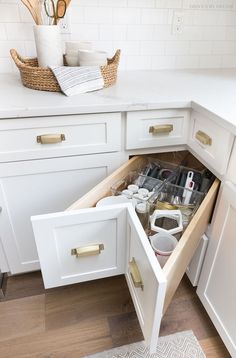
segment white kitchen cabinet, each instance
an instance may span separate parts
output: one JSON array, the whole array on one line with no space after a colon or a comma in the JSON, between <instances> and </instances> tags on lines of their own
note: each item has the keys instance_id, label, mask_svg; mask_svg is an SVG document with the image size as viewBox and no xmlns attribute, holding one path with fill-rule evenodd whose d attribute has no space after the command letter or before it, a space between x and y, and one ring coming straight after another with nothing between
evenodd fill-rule
<instances>
[{"instance_id":1,"label":"white kitchen cabinet","mask_svg":"<svg viewBox=\"0 0 236 358\"><path fill-rule=\"evenodd\" d=\"M0 131L0 162L17 161L57 157L77 155L82 155L120 151L121 141L120 137L121 131L121 113L102 113L100 114L72 115L68 116L54 116L48 117L24 118L1 120Z\"/></svg>"},{"instance_id":2,"label":"white kitchen cabinet","mask_svg":"<svg viewBox=\"0 0 236 358\"><path fill-rule=\"evenodd\" d=\"M198 286L197 293L232 357L236 357L236 287L235 283L236 271L236 261L235 259L236 245L235 224L236 220L236 186L230 182L226 182L222 191L214 220L212 224L212 231L210 240Z\"/></svg>"},{"instance_id":3,"label":"white kitchen cabinet","mask_svg":"<svg viewBox=\"0 0 236 358\"><path fill-rule=\"evenodd\" d=\"M128 284L145 339L153 351L156 347L161 319L163 314L167 308L195 251L206 228L212 212L219 183L216 179L204 200L182 236L177 246L165 266L161 269L133 207L126 204L117 206L113 205L105 208L93 208L98 200L111 194L110 189L113 184L133 170L137 170L146 162L144 157L133 157L89 192L63 212L37 216L32 217L33 226L41 267L46 288L81 282L86 280L100 278L122 273L126 275Z\"/></svg>"},{"instance_id":4,"label":"white kitchen cabinet","mask_svg":"<svg viewBox=\"0 0 236 358\"><path fill-rule=\"evenodd\" d=\"M126 129L126 149L155 148L185 144L186 144L189 124L189 111L177 109L179 110L155 110L132 112L127 112Z\"/></svg>"},{"instance_id":5,"label":"white kitchen cabinet","mask_svg":"<svg viewBox=\"0 0 236 358\"><path fill-rule=\"evenodd\" d=\"M233 148L231 155L229 164L228 169L226 175L226 180L230 181L235 184L236 184L236 140L235 140Z\"/></svg>"},{"instance_id":6,"label":"white kitchen cabinet","mask_svg":"<svg viewBox=\"0 0 236 358\"><path fill-rule=\"evenodd\" d=\"M9 267L7 261L5 253L2 245L1 238L0 239L0 272L5 273L9 271Z\"/></svg>"},{"instance_id":7,"label":"white kitchen cabinet","mask_svg":"<svg viewBox=\"0 0 236 358\"><path fill-rule=\"evenodd\" d=\"M35 270L40 268L37 251L31 225L30 217L34 215L66 209L74 201L75 197L80 197L120 165L120 157L119 153L107 153L90 156L77 156L27 161L3 163L0 163L0 205L2 208L0 215L0 224L1 240L9 265L9 269L12 274L25 272Z\"/></svg>"},{"instance_id":8,"label":"white kitchen cabinet","mask_svg":"<svg viewBox=\"0 0 236 358\"><path fill-rule=\"evenodd\" d=\"M204 234L201 239L201 240L193 257L190 263L187 268L186 273L189 279L193 286L197 286L198 284L201 271L205 256L209 239L208 238L205 234Z\"/></svg>"},{"instance_id":9,"label":"white kitchen cabinet","mask_svg":"<svg viewBox=\"0 0 236 358\"><path fill-rule=\"evenodd\" d=\"M188 142L187 142L191 152L195 155L211 170L215 173L221 176L225 174L233 145L234 137L232 133L211 120L211 119L195 111L193 111L191 115L190 128L188 139Z\"/></svg>"}]
</instances>

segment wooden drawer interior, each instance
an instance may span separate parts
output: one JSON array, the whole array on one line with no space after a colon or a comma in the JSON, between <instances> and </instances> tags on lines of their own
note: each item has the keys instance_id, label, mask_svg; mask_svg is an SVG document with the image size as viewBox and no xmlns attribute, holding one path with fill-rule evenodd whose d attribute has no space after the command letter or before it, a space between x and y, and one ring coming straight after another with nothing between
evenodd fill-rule
<instances>
[{"instance_id":1,"label":"wooden drawer interior","mask_svg":"<svg viewBox=\"0 0 236 358\"><path fill-rule=\"evenodd\" d=\"M206 229L212 214L220 182L216 178L212 185L194 216L185 230L178 243L178 244L163 268L163 271L167 281L167 287L163 313L165 312L185 272L188 265L191 260L198 245ZM67 210L75 210L92 207L96 205L97 201L104 197L108 196L112 194L110 188L116 181L126 176L132 171L137 170L146 163L145 155L132 158L80 199L70 206ZM153 155L153 157L173 163L178 164L182 163L185 157L185 166L197 170L201 170L205 167L198 160L189 153L185 151L180 152L168 153L161 153Z\"/></svg>"}]
</instances>

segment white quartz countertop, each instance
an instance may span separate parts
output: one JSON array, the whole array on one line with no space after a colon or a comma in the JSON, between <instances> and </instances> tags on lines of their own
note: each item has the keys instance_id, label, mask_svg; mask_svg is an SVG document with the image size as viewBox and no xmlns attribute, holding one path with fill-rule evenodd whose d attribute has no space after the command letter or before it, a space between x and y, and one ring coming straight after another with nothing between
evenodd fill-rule
<instances>
[{"instance_id":1,"label":"white quartz countertop","mask_svg":"<svg viewBox=\"0 0 236 358\"><path fill-rule=\"evenodd\" d=\"M184 70L138 71L120 71L118 75L118 80L115 86L95 92L68 97L60 93L56 93L37 91L26 88L22 86L19 76L15 74L4 74L0 75L0 119L9 118L73 114L126 111L172 108L193 108L207 115L232 132L236 135L236 69L227 69L223 70Z\"/></svg>"}]
</instances>

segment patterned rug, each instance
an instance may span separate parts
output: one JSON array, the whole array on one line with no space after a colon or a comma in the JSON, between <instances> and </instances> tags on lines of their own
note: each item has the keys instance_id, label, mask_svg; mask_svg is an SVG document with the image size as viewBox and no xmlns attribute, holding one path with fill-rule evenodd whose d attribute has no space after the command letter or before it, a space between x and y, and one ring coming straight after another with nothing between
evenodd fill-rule
<instances>
[{"instance_id":1,"label":"patterned rug","mask_svg":"<svg viewBox=\"0 0 236 358\"><path fill-rule=\"evenodd\" d=\"M159 338L158 343L157 349L155 354L150 355L148 347L145 347L144 343L140 342L120 347L107 351L93 355L84 357L85 358L206 358L205 354L203 353L202 349L192 331L186 331Z\"/></svg>"}]
</instances>

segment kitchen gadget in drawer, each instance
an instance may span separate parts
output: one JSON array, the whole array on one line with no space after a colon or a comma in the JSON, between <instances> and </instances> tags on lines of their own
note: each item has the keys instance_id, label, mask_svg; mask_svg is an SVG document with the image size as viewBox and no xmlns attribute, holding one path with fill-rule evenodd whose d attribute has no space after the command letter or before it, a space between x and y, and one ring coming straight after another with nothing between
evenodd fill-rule
<instances>
[{"instance_id":1,"label":"kitchen gadget in drawer","mask_svg":"<svg viewBox=\"0 0 236 358\"><path fill-rule=\"evenodd\" d=\"M172 145L186 144L187 138L189 119L188 111L180 110L151 110L149 111L127 112L126 131L126 149L132 149L149 148L162 147Z\"/></svg>"},{"instance_id":2,"label":"kitchen gadget in drawer","mask_svg":"<svg viewBox=\"0 0 236 358\"><path fill-rule=\"evenodd\" d=\"M195 153L216 172L222 175L226 172L234 137L230 132L208 118L203 115L193 111L191 116L190 127L190 134L188 140L188 144L191 150Z\"/></svg>"},{"instance_id":3,"label":"kitchen gadget in drawer","mask_svg":"<svg viewBox=\"0 0 236 358\"><path fill-rule=\"evenodd\" d=\"M186 168L194 168L195 173L204 173L204 168L193 156L185 152L167 153L155 155L150 159L144 156L134 157L117 170L71 206L64 212L32 217L32 222L44 281L46 288L75 283L115 275L121 273L125 274L129 288L146 343L150 346L151 353L156 347L162 316L166 310L192 258L211 217L219 183L218 179L211 182L207 193L202 195L200 200L196 201L197 194L194 193L194 188L190 190L191 194L188 198L188 207L194 206L194 215L191 213L188 225L182 229L175 248L165 264L161 267L153 249L154 241L151 247L148 227L145 231L142 225L143 211L143 202L152 210L151 215L163 204L167 205L166 199L163 194L171 194L171 200L176 200L168 205L175 205L177 211L181 211L182 202L178 198L187 198L183 193L189 188L179 185L182 175L178 171L179 165L184 163ZM133 205L133 202L95 206L102 198L119 196L114 190L125 190L120 183L125 179L128 185L140 185L140 178L142 187L145 181L156 179L157 186L152 188L154 200L144 200ZM169 163L177 168L170 181L150 177L144 169L149 165L155 163L155 158ZM158 221L154 223L156 227L164 217L157 217ZM134 178L139 181L131 184L130 179ZM196 177L191 176L191 181L197 181ZM142 204L138 212L136 204ZM136 172L136 177L131 176ZM146 190L148 188L138 187Z\"/></svg>"},{"instance_id":4,"label":"kitchen gadget in drawer","mask_svg":"<svg viewBox=\"0 0 236 358\"><path fill-rule=\"evenodd\" d=\"M48 117L38 118L33 118L5 120L1 120L0 139L0 161L4 162L29 159L34 159L54 157L74 155L83 155L95 153L111 152L120 151L121 113L104 114L92 114Z\"/></svg>"}]
</instances>

